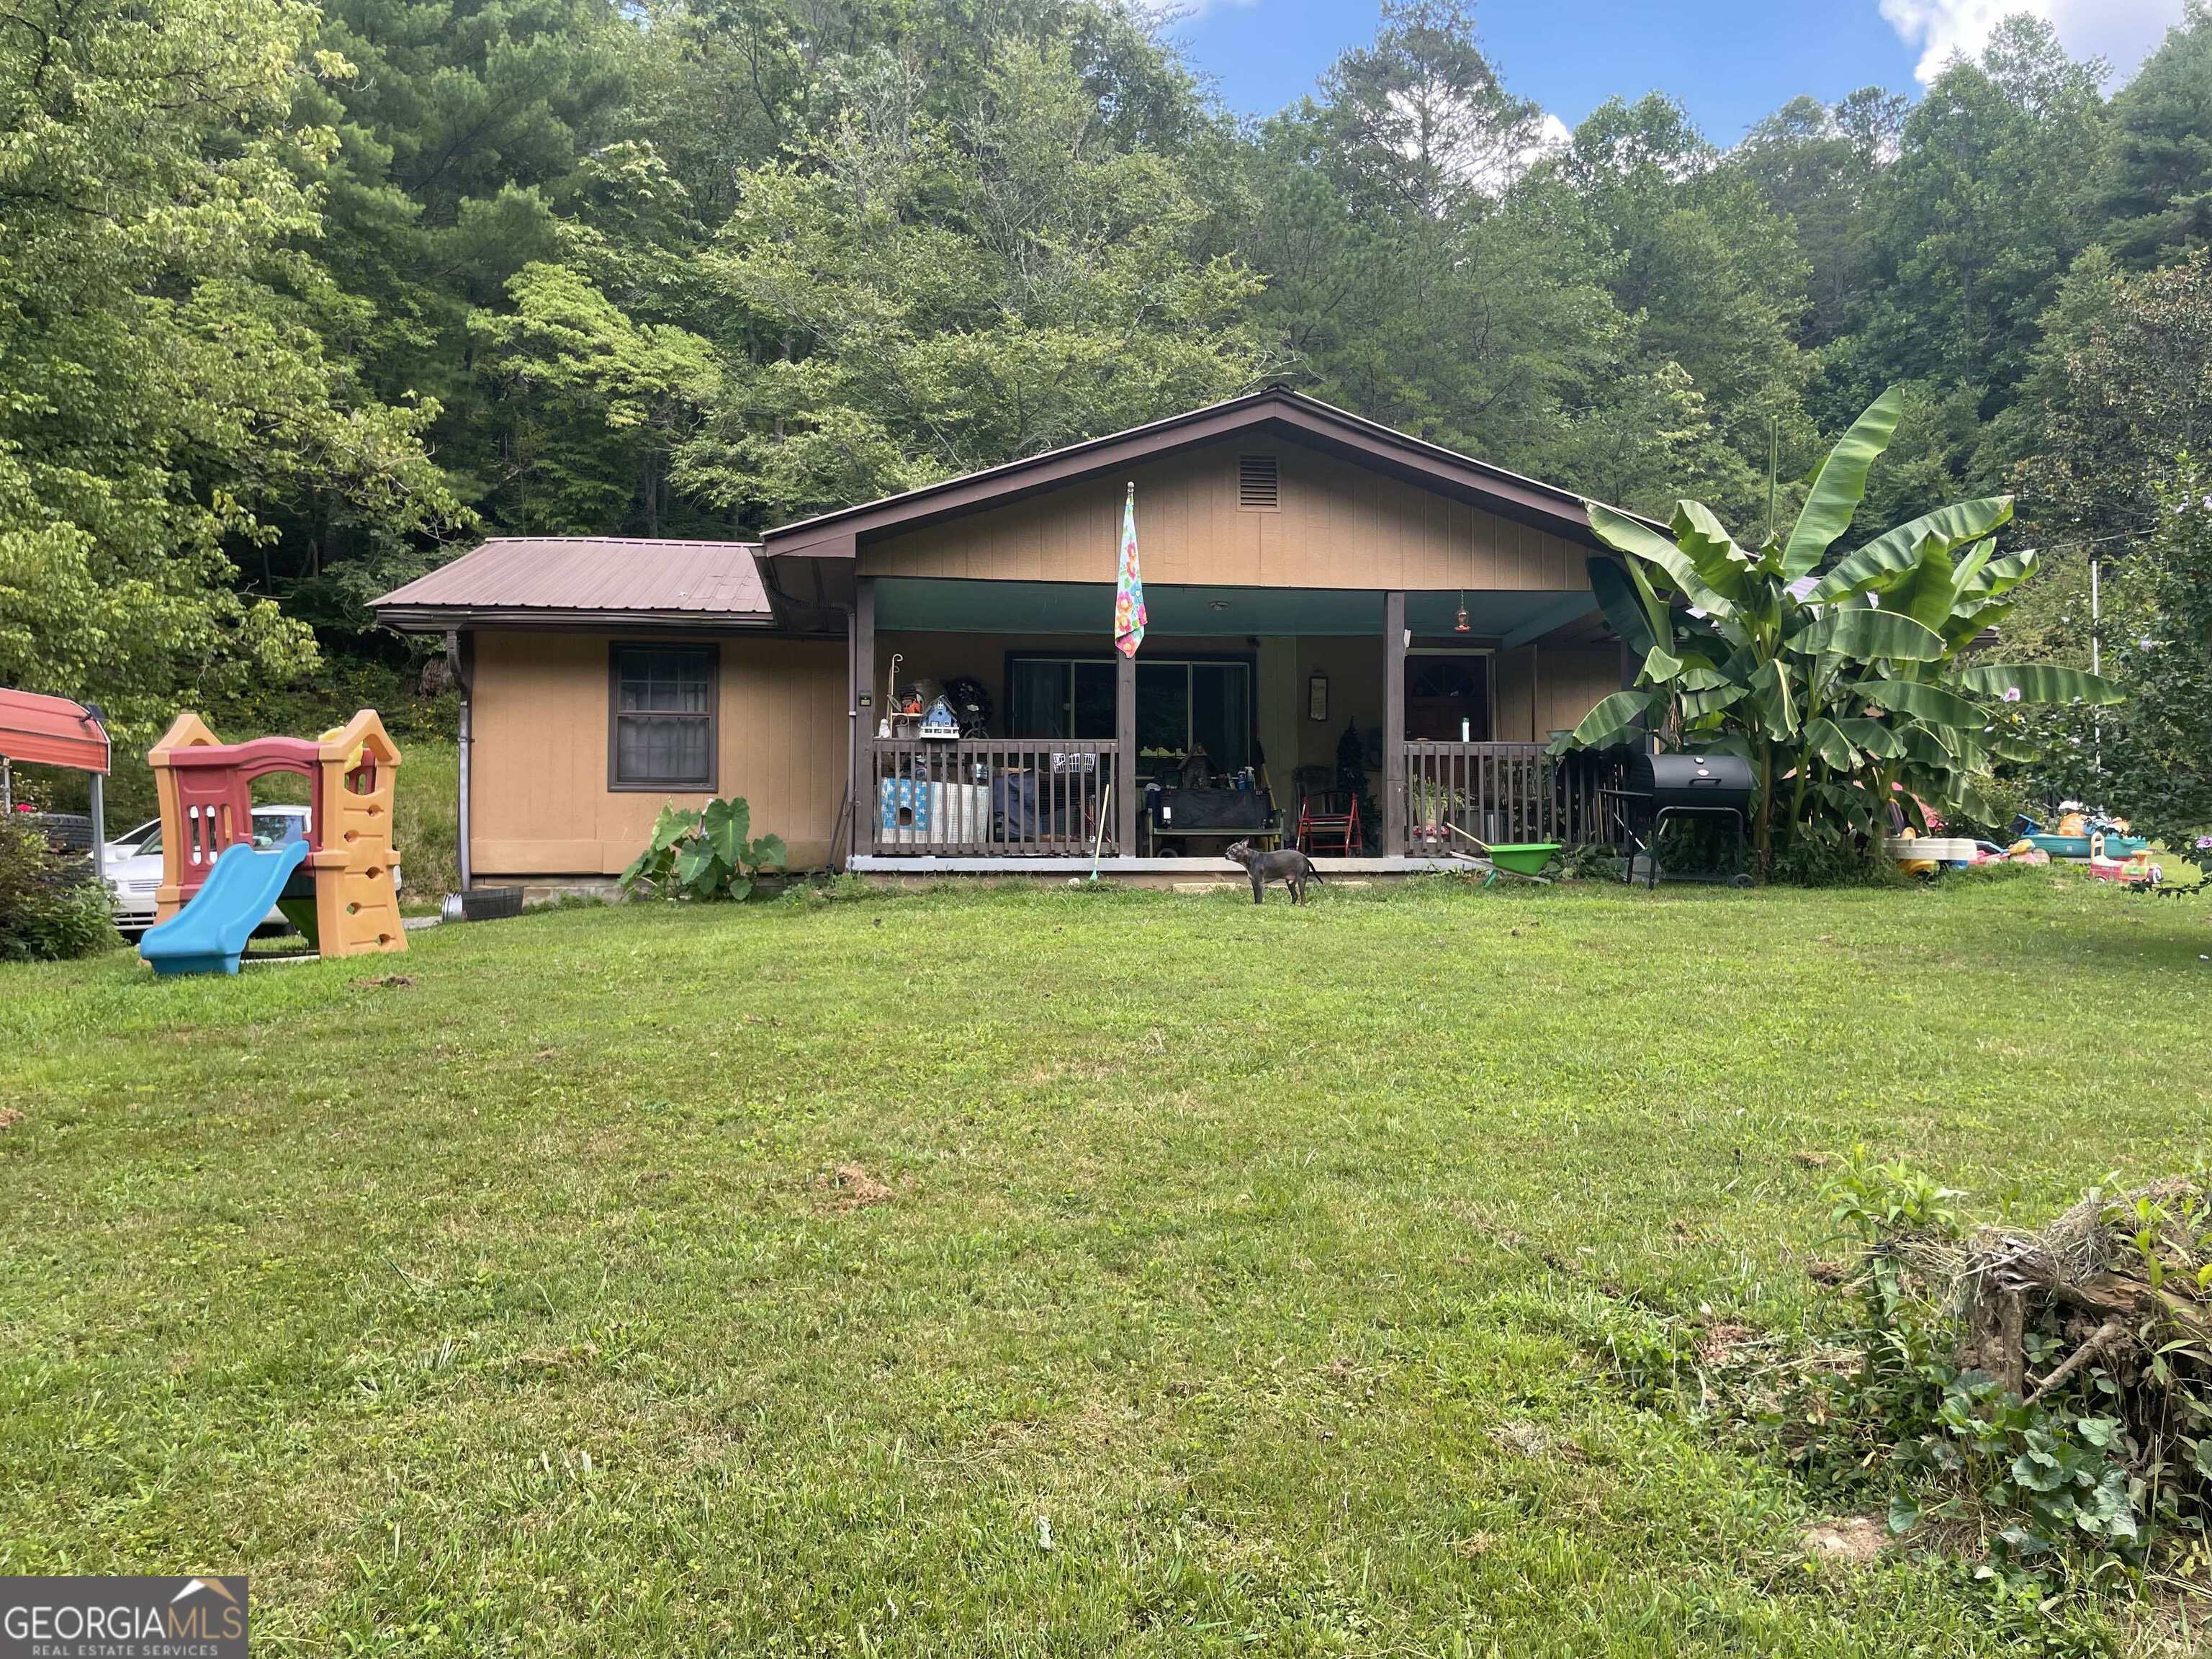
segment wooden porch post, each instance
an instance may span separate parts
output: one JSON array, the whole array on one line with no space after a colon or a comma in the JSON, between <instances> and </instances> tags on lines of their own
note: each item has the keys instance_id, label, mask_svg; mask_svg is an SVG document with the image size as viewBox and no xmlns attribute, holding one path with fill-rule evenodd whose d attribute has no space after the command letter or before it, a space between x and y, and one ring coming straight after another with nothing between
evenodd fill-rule
<instances>
[{"instance_id":1,"label":"wooden porch post","mask_svg":"<svg viewBox=\"0 0 2212 1659\"><path fill-rule=\"evenodd\" d=\"M876 802L869 797L873 776L873 744L877 723L872 696L875 656L875 579L864 576L856 578L850 673L854 732L850 793L851 820L848 829L848 869L853 857L872 850Z\"/></svg>"},{"instance_id":2,"label":"wooden porch post","mask_svg":"<svg viewBox=\"0 0 2212 1659\"><path fill-rule=\"evenodd\" d=\"M1405 744L1406 597L1403 591L1395 590L1385 592L1383 627L1385 794L1383 812L1384 855L1395 857L1406 851L1407 767Z\"/></svg>"},{"instance_id":3,"label":"wooden porch post","mask_svg":"<svg viewBox=\"0 0 2212 1659\"><path fill-rule=\"evenodd\" d=\"M1137 850L1138 801L1136 793L1137 756L1134 656L1116 650L1116 769L1114 782L1114 834L1117 852L1123 857L1135 856Z\"/></svg>"}]
</instances>

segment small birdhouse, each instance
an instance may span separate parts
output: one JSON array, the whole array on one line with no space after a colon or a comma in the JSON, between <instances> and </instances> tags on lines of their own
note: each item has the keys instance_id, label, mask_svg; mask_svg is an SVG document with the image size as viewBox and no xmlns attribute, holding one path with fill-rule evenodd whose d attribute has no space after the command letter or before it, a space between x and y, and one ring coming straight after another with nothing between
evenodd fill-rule
<instances>
[{"instance_id":1,"label":"small birdhouse","mask_svg":"<svg viewBox=\"0 0 2212 1659\"><path fill-rule=\"evenodd\" d=\"M922 717L919 735L924 739L957 739L962 734L957 719L948 700L940 696L931 703Z\"/></svg>"}]
</instances>

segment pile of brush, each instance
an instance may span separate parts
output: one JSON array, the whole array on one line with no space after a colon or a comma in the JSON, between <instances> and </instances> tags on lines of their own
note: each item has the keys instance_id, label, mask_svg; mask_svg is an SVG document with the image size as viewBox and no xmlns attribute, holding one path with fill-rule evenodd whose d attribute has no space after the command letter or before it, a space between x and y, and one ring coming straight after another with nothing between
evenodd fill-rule
<instances>
[{"instance_id":1,"label":"pile of brush","mask_svg":"<svg viewBox=\"0 0 2212 1659\"><path fill-rule=\"evenodd\" d=\"M1966 1234L1923 1233L1893 1236L1884 1247L1962 1322L1960 1364L1981 1370L2030 1406L2045 1401L2075 1383L2089 1384L2099 1410L2121 1418L2142 1453L2212 1493L2212 1441L2201 1454L2197 1441L2212 1431L2212 1194L2202 1180L2176 1176L2120 1193L2094 1192L2039 1231L1992 1225Z\"/></svg>"}]
</instances>

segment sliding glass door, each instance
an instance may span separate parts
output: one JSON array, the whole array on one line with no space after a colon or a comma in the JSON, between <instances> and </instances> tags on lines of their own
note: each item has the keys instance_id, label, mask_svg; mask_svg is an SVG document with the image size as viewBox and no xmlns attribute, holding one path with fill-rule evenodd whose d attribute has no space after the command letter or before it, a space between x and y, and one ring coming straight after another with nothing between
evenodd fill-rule
<instances>
[{"instance_id":1,"label":"sliding glass door","mask_svg":"<svg viewBox=\"0 0 2212 1659\"><path fill-rule=\"evenodd\" d=\"M1249 659L1140 659L1136 665L1136 724L1139 750L1181 758L1201 745L1216 772L1237 770L1252 763L1252 664ZM1115 665L1111 656L1096 659L1020 655L1009 659L1009 736L1019 738L1114 738Z\"/></svg>"}]
</instances>

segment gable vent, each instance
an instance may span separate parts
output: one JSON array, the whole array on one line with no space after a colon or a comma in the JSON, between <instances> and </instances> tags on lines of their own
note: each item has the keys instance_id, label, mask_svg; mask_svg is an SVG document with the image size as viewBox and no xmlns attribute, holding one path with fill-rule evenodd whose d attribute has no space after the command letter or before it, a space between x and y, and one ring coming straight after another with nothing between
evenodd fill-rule
<instances>
[{"instance_id":1,"label":"gable vent","mask_svg":"<svg viewBox=\"0 0 2212 1659\"><path fill-rule=\"evenodd\" d=\"M1240 508L1272 511L1279 509L1278 458L1271 454L1246 454L1238 456L1238 504Z\"/></svg>"}]
</instances>

